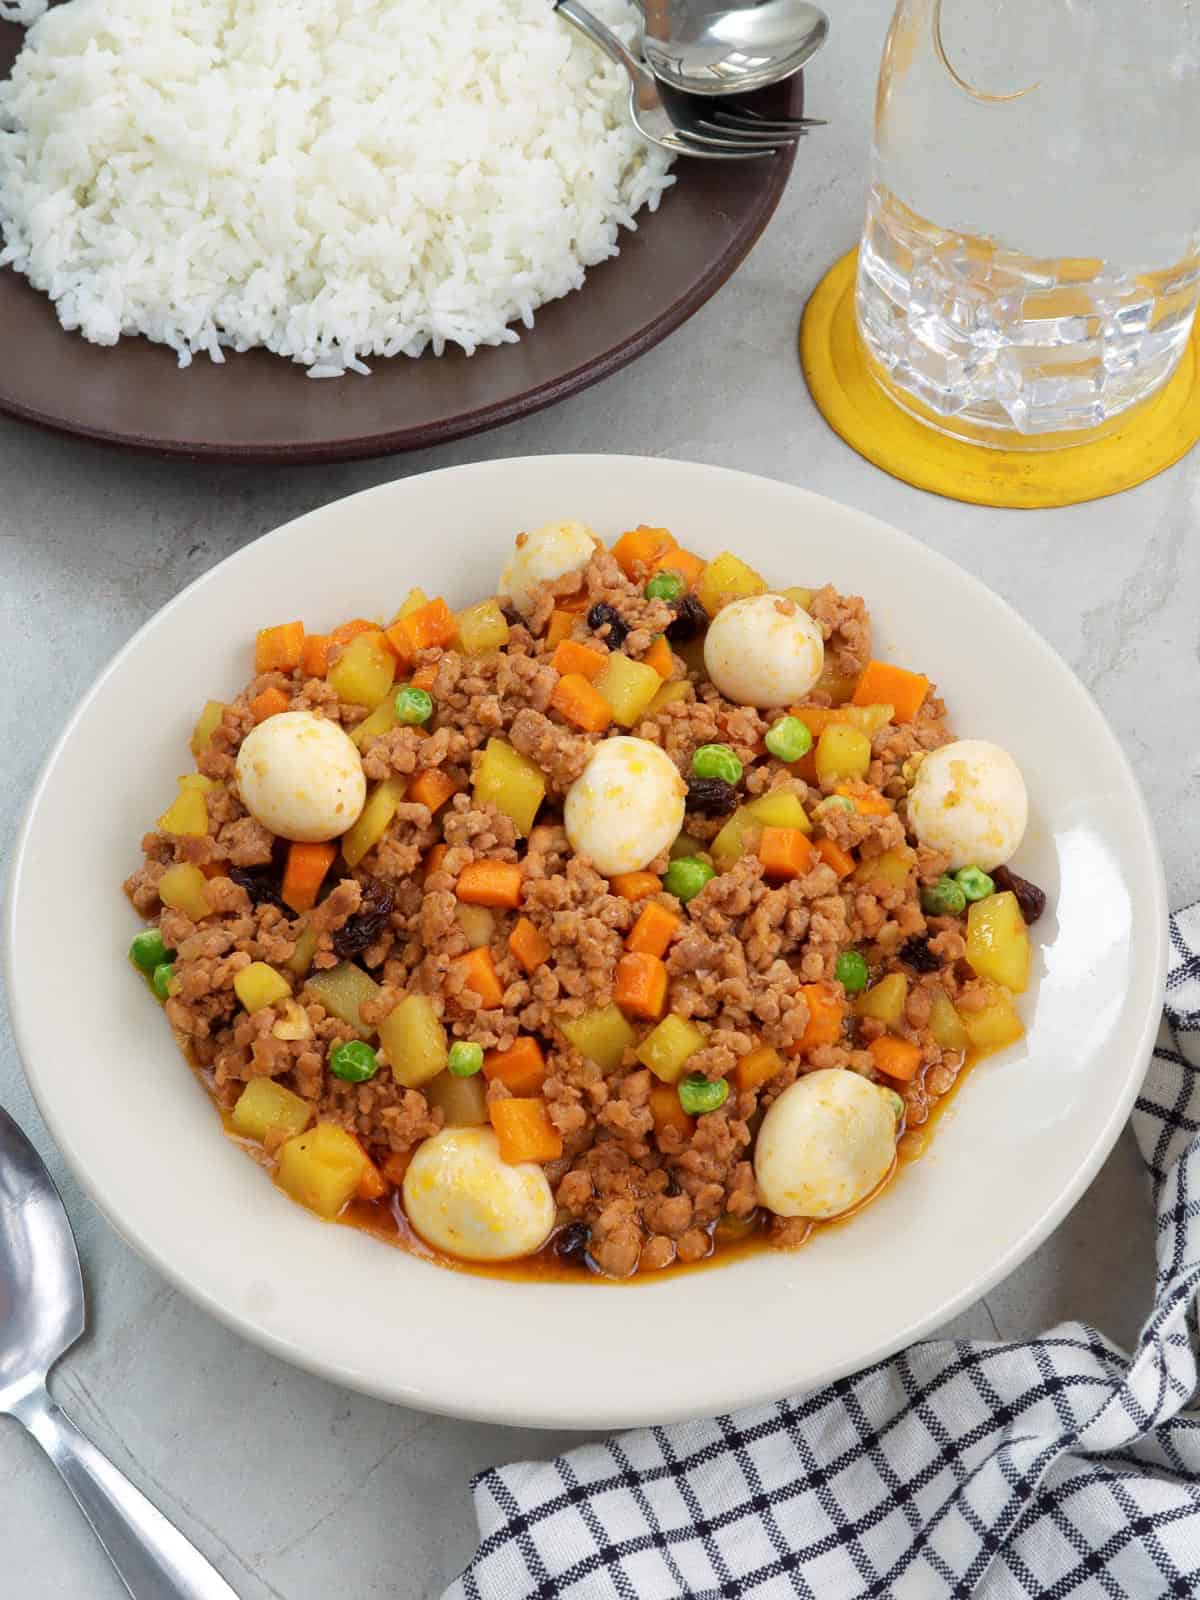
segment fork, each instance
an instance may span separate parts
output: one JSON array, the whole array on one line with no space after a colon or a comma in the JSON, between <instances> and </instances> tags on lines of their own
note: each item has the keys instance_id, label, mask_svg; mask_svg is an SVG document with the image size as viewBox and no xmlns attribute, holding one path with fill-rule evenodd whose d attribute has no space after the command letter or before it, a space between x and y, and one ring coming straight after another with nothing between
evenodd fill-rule
<instances>
[{"instance_id":1,"label":"fork","mask_svg":"<svg viewBox=\"0 0 1200 1600\"><path fill-rule=\"evenodd\" d=\"M646 140L674 154L719 160L743 160L775 155L780 145L795 141L804 129L785 129L778 120L762 123L755 117L744 125L716 124L688 107L684 98L676 98L669 110L652 72L636 59L620 39L577 0L554 0L554 10L626 71L631 81L629 112L635 128Z\"/></svg>"}]
</instances>

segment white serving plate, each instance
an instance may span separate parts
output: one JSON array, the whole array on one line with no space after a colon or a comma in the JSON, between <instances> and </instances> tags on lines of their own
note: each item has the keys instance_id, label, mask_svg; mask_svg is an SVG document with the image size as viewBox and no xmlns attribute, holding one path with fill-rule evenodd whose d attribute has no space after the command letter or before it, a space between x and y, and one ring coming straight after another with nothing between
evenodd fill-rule
<instances>
[{"instance_id":1,"label":"white serving plate","mask_svg":"<svg viewBox=\"0 0 1200 1600\"><path fill-rule=\"evenodd\" d=\"M1130 1110L1156 1031L1165 971L1166 907L1161 867L1144 802L1118 742L1078 679L1012 609L959 568L884 522L795 487L704 465L596 455L525 458L458 467L388 484L303 516L229 558L170 603L116 656L73 716L38 782L18 844L6 918L7 970L18 1042L39 1107L75 1174L120 1234L196 1303L280 1357L390 1402L511 1424L611 1428L716 1412L816 1386L871 1363L939 1326L1015 1268L1061 1221L1102 1164ZM702 555L733 548L777 584L830 582L868 598L880 652L935 678L958 732L1003 743L1021 763L1031 792L1031 827L1016 864L1049 892L1049 910L1037 928L1034 983L1022 1002L1028 1038L971 1072L924 1156L851 1225L821 1233L799 1254L763 1252L728 1266L621 1285L512 1283L441 1269L350 1229L324 1224L287 1200L228 1139L124 954L139 924L119 885L140 860L138 842L188 762L187 738L199 705L246 682L256 628L298 616L317 627L392 608L413 583L459 606L491 592L514 532L562 517L585 519L606 540L638 522L667 526Z\"/></svg>"}]
</instances>

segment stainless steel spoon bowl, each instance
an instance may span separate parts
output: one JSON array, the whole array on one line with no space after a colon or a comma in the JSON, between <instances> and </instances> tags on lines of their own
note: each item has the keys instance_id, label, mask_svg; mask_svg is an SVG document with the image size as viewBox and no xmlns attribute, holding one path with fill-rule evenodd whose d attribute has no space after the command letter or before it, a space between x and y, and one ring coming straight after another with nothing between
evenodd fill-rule
<instances>
[{"instance_id":1,"label":"stainless steel spoon bowl","mask_svg":"<svg viewBox=\"0 0 1200 1600\"><path fill-rule=\"evenodd\" d=\"M47 1394L46 1379L51 1366L79 1339L85 1328L84 1292L77 1253L65 1210L45 1166L16 1123L0 1107L0 1412L14 1416L42 1446L70 1489L133 1600L239 1600L230 1587L186 1538L84 1437Z\"/></svg>"},{"instance_id":2,"label":"stainless steel spoon bowl","mask_svg":"<svg viewBox=\"0 0 1200 1600\"><path fill-rule=\"evenodd\" d=\"M735 95L752 92L784 80L802 68L824 44L830 23L825 11L806 0L701 0L640 0L645 20L643 55L658 79L681 92L699 95Z\"/></svg>"}]
</instances>

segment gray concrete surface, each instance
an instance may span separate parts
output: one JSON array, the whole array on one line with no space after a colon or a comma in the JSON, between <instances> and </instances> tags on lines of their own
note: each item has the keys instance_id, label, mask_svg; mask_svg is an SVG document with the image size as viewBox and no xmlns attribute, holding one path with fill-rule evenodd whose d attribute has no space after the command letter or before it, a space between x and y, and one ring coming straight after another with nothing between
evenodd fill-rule
<instances>
[{"instance_id":1,"label":"gray concrete surface","mask_svg":"<svg viewBox=\"0 0 1200 1600\"><path fill-rule=\"evenodd\" d=\"M1136 764L1160 833L1173 904L1200 894L1200 779L1194 761L1200 702L1196 601L1200 591L1200 455L1119 499L1060 511L1020 514L975 509L919 494L865 465L825 428L806 395L795 354L799 310L824 268L855 240L860 220L874 76L891 0L865 0L843 19L811 75L810 106L833 122L804 146L783 208L741 273L684 329L633 368L547 414L426 455L314 470L223 469L156 462L95 450L0 422L0 630L7 664L0 693L0 835L6 855L34 776L75 699L114 650L184 584L261 532L328 500L402 474L473 459L570 450L645 452L726 464L803 484L891 520L960 562L1008 598L1072 665L1098 698ZM28 1095L6 1019L0 1019L0 1101L18 1116L49 1160L77 1230L89 1289L93 1329L64 1363L53 1387L78 1420L218 1565L243 1600L383 1600L437 1595L474 1548L468 1475L489 1463L553 1450L567 1438L432 1419L359 1399L264 1356L192 1307L136 1258L90 1207L52 1147ZM953 1327L964 1335L1019 1337L1064 1317L1086 1317L1126 1344L1133 1339L1151 1291L1152 1233L1140 1164L1127 1134L1075 1212L1031 1260ZM52 1471L14 1423L0 1423L0 1592L6 1600L117 1600L122 1591Z\"/></svg>"}]
</instances>

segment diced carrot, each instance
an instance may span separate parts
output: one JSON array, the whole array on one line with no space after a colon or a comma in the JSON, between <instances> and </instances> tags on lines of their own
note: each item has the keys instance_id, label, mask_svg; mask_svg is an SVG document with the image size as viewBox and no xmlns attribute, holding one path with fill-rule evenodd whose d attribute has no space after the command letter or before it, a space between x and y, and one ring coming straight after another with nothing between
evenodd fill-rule
<instances>
[{"instance_id":1,"label":"diced carrot","mask_svg":"<svg viewBox=\"0 0 1200 1600\"><path fill-rule=\"evenodd\" d=\"M628 578L635 578L638 566L647 569L662 556L677 549L677 540L665 529L640 525L637 529L624 533L612 547L612 554Z\"/></svg>"},{"instance_id":2,"label":"diced carrot","mask_svg":"<svg viewBox=\"0 0 1200 1600\"><path fill-rule=\"evenodd\" d=\"M464 903L501 908L516 908L521 903L522 877L520 866L514 863L480 860L465 865L457 878L456 891L457 898Z\"/></svg>"},{"instance_id":3,"label":"diced carrot","mask_svg":"<svg viewBox=\"0 0 1200 1600\"><path fill-rule=\"evenodd\" d=\"M590 646L566 638L556 648L551 664L560 675L577 674L591 681L603 672L607 664L607 654Z\"/></svg>"},{"instance_id":4,"label":"diced carrot","mask_svg":"<svg viewBox=\"0 0 1200 1600\"><path fill-rule=\"evenodd\" d=\"M817 839L815 843L816 852L823 862L831 867L840 880L848 876L855 870L856 863L853 856L829 837L824 836Z\"/></svg>"},{"instance_id":5,"label":"diced carrot","mask_svg":"<svg viewBox=\"0 0 1200 1600\"><path fill-rule=\"evenodd\" d=\"M810 706L790 706L788 714L803 722L816 740L831 724L844 723L846 719L839 707Z\"/></svg>"},{"instance_id":6,"label":"diced carrot","mask_svg":"<svg viewBox=\"0 0 1200 1600\"><path fill-rule=\"evenodd\" d=\"M412 686L427 691L432 689L437 677L437 667L432 665L420 669L413 674L411 680Z\"/></svg>"},{"instance_id":7,"label":"diced carrot","mask_svg":"<svg viewBox=\"0 0 1200 1600\"><path fill-rule=\"evenodd\" d=\"M868 786L855 787L849 784L838 784L835 791L838 795L851 800L856 811L861 815L884 816L890 814L893 808L889 801L878 791Z\"/></svg>"},{"instance_id":8,"label":"diced carrot","mask_svg":"<svg viewBox=\"0 0 1200 1600\"><path fill-rule=\"evenodd\" d=\"M574 594L557 597L555 609L561 611L574 618L588 610L591 602L589 593L585 588Z\"/></svg>"},{"instance_id":9,"label":"diced carrot","mask_svg":"<svg viewBox=\"0 0 1200 1600\"><path fill-rule=\"evenodd\" d=\"M913 1042L890 1035L883 1035L870 1041L868 1047L878 1069L892 1079L905 1082L912 1080L919 1069L922 1057L921 1047Z\"/></svg>"},{"instance_id":10,"label":"diced carrot","mask_svg":"<svg viewBox=\"0 0 1200 1600\"><path fill-rule=\"evenodd\" d=\"M301 657L301 669L307 677L324 677L328 669L328 658L332 640L330 635L307 634L304 640Z\"/></svg>"},{"instance_id":11,"label":"diced carrot","mask_svg":"<svg viewBox=\"0 0 1200 1600\"><path fill-rule=\"evenodd\" d=\"M255 651L255 671L260 674L271 671L292 672L301 662L305 632L302 622L292 622L261 630L257 633Z\"/></svg>"},{"instance_id":12,"label":"diced carrot","mask_svg":"<svg viewBox=\"0 0 1200 1600\"><path fill-rule=\"evenodd\" d=\"M736 1086L741 1093L756 1089L776 1076L784 1068L784 1062L778 1051L770 1046L762 1045L739 1059L735 1071Z\"/></svg>"},{"instance_id":13,"label":"diced carrot","mask_svg":"<svg viewBox=\"0 0 1200 1600\"><path fill-rule=\"evenodd\" d=\"M335 628L329 637L332 643L343 647L355 637L362 633L380 631L380 624L361 618L357 618L344 623Z\"/></svg>"},{"instance_id":14,"label":"diced carrot","mask_svg":"<svg viewBox=\"0 0 1200 1600\"><path fill-rule=\"evenodd\" d=\"M659 957L664 956L672 938L682 923L681 918L656 901L651 901L642 910L636 923L626 938L626 946L629 951Z\"/></svg>"},{"instance_id":15,"label":"diced carrot","mask_svg":"<svg viewBox=\"0 0 1200 1600\"><path fill-rule=\"evenodd\" d=\"M225 860L216 860L200 864L200 871L206 879L227 875L230 863Z\"/></svg>"},{"instance_id":16,"label":"diced carrot","mask_svg":"<svg viewBox=\"0 0 1200 1600\"><path fill-rule=\"evenodd\" d=\"M407 788L406 799L413 803L425 805L432 811L436 811L458 791L456 782L442 768L427 768L417 773L410 781Z\"/></svg>"},{"instance_id":17,"label":"diced carrot","mask_svg":"<svg viewBox=\"0 0 1200 1600\"><path fill-rule=\"evenodd\" d=\"M536 1039L527 1035L519 1035L508 1050L492 1050L485 1053L482 1070L487 1080L500 1082L515 1095L535 1095L540 1093L546 1074L546 1066L542 1050Z\"/></svg>"},{"instance_id":18,"label":"diced carrot","mask_svg":"<svg viewBox=\"0 0 1200 1600\"><path fill-rule=\"evenodd\" d=\"M380 1173L386 1181L396 1187L400 1187L415 1153L415 1148L402 1152L393 1152L385 1159L380 1168Z\"/></svg>"},{"instance_id":19,"label":"diced carrot","mask_svg":"<svg viewBox=\"0 0 1200 1600\"><path fill-rule=\"evenodd\" d=\"M357 1186L356 1197L363 1200L372 1201L382 1199L389 1191L390 1185L381 1171L369 1157L365 1156L365 1165Z\"/></svg>"},{"instance_id":20,"label":"diced carrot","mask_svg":"<svg viewBox=\"0 0 1200 1600\"><path fill-rule=\"evenodd\" d=\"M929 692L930 680L926 677L881 661L871 660L863 672L852 696L852 704L859 706L890 703L894 708L894 721L898 723L910 722L915 719Z\"/></svg>"},{"instance_id":21,"label":"diced carrot","mask_svg":"<svg viewBox=\"0 0 1200 1600\"><path fill-rule=\"evenodd\" d=\"M527 916L521 916L509 936L508 947L510 952L527 973L531 974L548 959L552 948L549 942Z\"/></svg>"},{"instance_id":22,"label":"diced carrot","mask_svg":"<svg viewBox=\"0 0 1200 1600\"><path fill-rule=\"evenodd\" d=\"M456 959L464 974L465 985L478 995L484 1008L490 1010L499 1009L503 998L503 989L496 971L494 961L489 947L481 946Z\"/></svg>"},{"instance_id":23,"label":"diced carrot","mask_svg":"<svg viewBox=\"0 0 1200 1600\"><path fill-rule=\"evenodd\" d=\"M620 897L634 901L646 898L660 891L662 887L661 879L655 874L648 871L635 871L613 875L609 881L611 892Z\"/></svg>"},{"instance_id":24,"label":"diced carrot","mask_svg":"<svg viewBox=\"0 0 1200 1600\"><path fill-rule=\"evenodd\" d=\"M412 661L422 649L437 647L445 648L453 643L457 633L457 620L442 598L437 598L391 624L385 631L385 637L402 662Z\"/></svg>"},{"instance_id":25,"label":"diced carrot","mask_svg":"<svg viewBox=\"0 0 1200 1600\"><path fill-rule=\"evenodd\" d=\"M424 869L424 874L426 878L442 869L442 864L448 852L448 846L444 843L437 843L428 850L425 860Z\"/></svg>"},{"instance_id":26,"label":"diced carrot","mask_svg":"<svg viewBox=\"0 0 1200 1600\"><path fill-rule=\"evenodd\" d=\"M798 761L788 764L788 769L792 774L815 787L819 787L820 781L816 768L816 748L814 743L813 748L803 757Z\"/></svg>"},{"instance_id":27,"label":"diced carrot","mask_svg":"<svg viewBox=\"0 0 1200 1600\"><path fill-rule=\"evenodd\" d=\"M552 692L550 703L567 721L586 732L603 732L611 724L613 712L609 704L588 679L580 674L568 674L559 678Z\"/></svg>"},{"instance_id":28,"label":"diced carrot","mask_svg":"<svg viewBox=\"0 0 1200 1600\"><path fill-rule=\"evenodd\" d=\"M276 686L269 686L251 700L250 709L256 723L260 723L273 716L287 710L290 704L290 697Z\"/></svg>"},{"instance_id":29,"label":"diced carrot","mask_svg":"<svg viewBox=\"0 0 1200 1600\"><path fill-rule=\"evenodd\" d=\"M765 876L781 879L794 879L803 876L811 870L817 859L815 848L805 834L798 829L766 826L762 831L758 852Z\"/></svg>"},{"instance_id":30,"label":"diced carrot","mask_svg":"<svg viewBox=\"0 0 1200 1600\"><path fill-rule=\"evenodd\" d=\"M658 635L650 648L642 658L644 664L650 666L664 679L670 678L674 669L674 656L664 635Z\"/></svg>"},{"instance_id":31,"label":"diced carrot","mask_svg":"<svg viewBox=\"0 0 1200 1600\"><path fill-rule=\"evenodd\" d=\"M540 1098L514 1098L491 1101L489 1108L489 1117L497 1137L501 1159L512 1164L527 1162L543 1163L556 1160L563 1154L563 1139L551 1121L545 1101Z\"/></svg>"},{"instance_id":32,"label":"diced carrot","mask_svg":"<svg viewBox=\"0 0 1200 1600\"><path fill-rule=\"evenodd\" d=\"M825 1044L835 1044L840 1040L842 1024L847 1007L832 984L821 982L800 986L809 1010L809 1019L805 1032L794 1048L794 1053L801 1053Z\"/></svg>"},{"instance_id":33,"label":"diced carrot","mask_svg":"<svg viewBox=\"0 0 1200 1600\"><path fill-rule=\"evenodd\" d=\"M674 572L683 579L688 589L693 588L707 565L706 560L680 547L665 552L650 564L650 572L655 573L663 571Z\"/></svg>"},{"instance_id":34,"label":"diced carrot","mask_svg":"<svg viewBox=\"0 0 1200 1600\"><path fill-rule=\"evenodd\" d=\"M553 652L564 640L569 639L573 631L575 616L560 607L556 607L551 615L546 634L547 647Z\"/></svg>"},{"instance_id":35,"label":"diced carrot","mask_svg":"<svg viewBox=\"0 0 1200 1600\"><path fill-rule=\"evenodd\" d=\"M656 1134L660 1134L668 1128L676 1130L684 1141L689 1140L695 1130L695 1119L684 1110L680 1102L676 1085L657 1084L650 1090L648 1102Z\"/></svg>"},{"instance_id":36,"label":"diced carrot","mask_svg":"<svg viewBox=\"0 0 1200 1600\"><path fill-rule=\"evenodd\" d=\"M322 882L337 856L339 847L336 842L318 843L296 841L290 844L281 890L281 897L292 910L298 913L310 910L315 904Z\"/></svg>"},{"instance_id":37,"label":"diced carrot","mask_svg":"<svg viewBox=\"0 0 1200 1600\"><path fill-rule=\"evenodd\" d=\"M636 1016L651 1020L659 1020L665 1005L667 986L667 970L660 957L644 952L630 952L622 957L617 965L614 998L618 1007Z\"/></svg>"}]
</instances>

